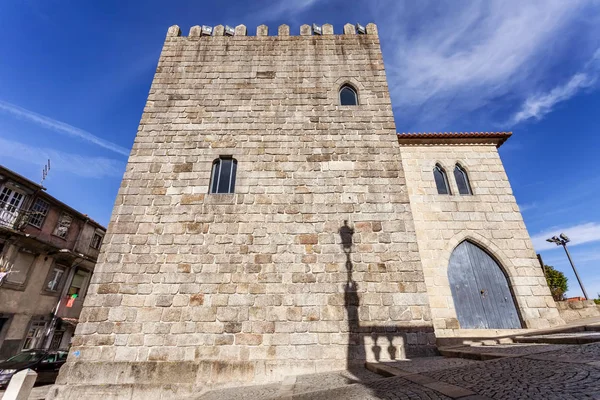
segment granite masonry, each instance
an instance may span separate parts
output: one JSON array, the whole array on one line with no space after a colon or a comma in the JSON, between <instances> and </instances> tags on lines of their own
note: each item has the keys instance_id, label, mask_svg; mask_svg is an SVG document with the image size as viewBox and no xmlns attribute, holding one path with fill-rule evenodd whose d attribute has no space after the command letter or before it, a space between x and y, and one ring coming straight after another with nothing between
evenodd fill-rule
<instances>
[{"instance_id":1,"label":"granite masonry","mask_svg":"<svg viewBox=\"0 0 600 400\"><path fill-rule=\"evenodd\" d=\"M256 36L247 36L246 27L192 27L186 38L177 26L170 27L77 330L71 353L49 398L63 399L173 398L217 387L275 381L291 375L350 368L368 361L384 361L434 353L436 328L442 334L459 330L443 268L449 253L463 239L472 239L495 255L510 275L525 328L561 323L536 261L532 247L493 143L464 146L399 146L376 25L368 24L362 32L349 23L338 36L331 25L323 25L321 35L305 24L294 37L287 25L280 26L276 36L269 36L267 26L258 26ZM433 160L463 161L472 175L474 195L442 200L431 193ZM233 194L214 194L211 173L225 162L236 165ZM340 105L340 89L346 85L357 94L358 105Z\"/></svg>"}]
</instances>

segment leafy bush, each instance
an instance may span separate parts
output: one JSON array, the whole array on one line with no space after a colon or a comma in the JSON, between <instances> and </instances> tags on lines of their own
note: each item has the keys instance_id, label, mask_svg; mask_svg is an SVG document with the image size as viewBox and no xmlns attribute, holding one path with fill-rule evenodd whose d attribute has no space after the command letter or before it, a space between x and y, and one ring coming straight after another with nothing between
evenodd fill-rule
<instances>
[{"instance_id":1,"label":"leafy bush","mask_svg":"<svg viewBox=\"0 0 600 400\"><path fill-rule=\"evenodd\" d=\"M561 272L557 270L552 266L545 265L545 270L546 280L549 287L552 295L555 301L560 301L565 300L565 294L568 289L568 280L565 275Z\"/></svg>"}]
</instances>

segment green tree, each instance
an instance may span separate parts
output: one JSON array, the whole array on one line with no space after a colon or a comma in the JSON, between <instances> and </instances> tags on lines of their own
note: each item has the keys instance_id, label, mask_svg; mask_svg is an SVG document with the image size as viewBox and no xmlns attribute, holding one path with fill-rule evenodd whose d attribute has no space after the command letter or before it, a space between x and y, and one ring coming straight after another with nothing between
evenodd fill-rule
<instances>
[{"instance_id":1,"label":"green tree","mask_svg":"<svg viewBox=\"0 0 600 400\"><path fill-rule=\"evenodd\" d=\"M568 280L562 272L557 270L552 266L545 265L545 275L547 283L550 289L552 295L555 301L560 301L565 299L565 294L568 289Z\"/></svg>"}]
</instances>

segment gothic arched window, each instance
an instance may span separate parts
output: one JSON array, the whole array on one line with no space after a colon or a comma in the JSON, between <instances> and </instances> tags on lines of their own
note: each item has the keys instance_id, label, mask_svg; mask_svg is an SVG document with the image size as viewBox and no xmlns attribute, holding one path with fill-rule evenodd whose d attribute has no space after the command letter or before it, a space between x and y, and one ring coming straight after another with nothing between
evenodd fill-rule
<instances>
[{"instance_id":1,"label":"gothic arched window","mask_svg":"<svg viewBox=\"0 0 600 400\"><path fill-rule=\"evenodd\" d=\"M438 164L436 164L433 170L433 173L438 193L439 194L444 194L448 195L451 194L450 188L445 170Z\"/></svg>"},{"instance_id":2,"label":"gothic arched window","mask_svg":"<svg viewBox=\"0 0 600 400\"><path fill-rule=\"evenodd\" d=\"M209 189L209 193L214 194L219 194L234 193L237 167L237 160L236 160L230 156L221 156L213 162L211 176L211 180Z\"/></svg>"},{"instance_id":3,"label":"gothic arched window","mask_svg":"<svg viewBox=\"0 0 600 400\"><path fill-rule=\"evenodd\" d=\"M454 170L454 175L458 188L459 194L464 195L472 195L472 192L467 172L457 163Z\"/></svg>"},{"instance_id":4,"label":"gothic arched window","mask_svg":"<svg viewBox=\"0 0 600 400\"><path fill-rule=\"evenodd\" d=\"M340 105L347 106L358 105L358 97L357 92L351 85L345 84L347 85L342 86L339 92Z\"/></svg>"}]
</instances>

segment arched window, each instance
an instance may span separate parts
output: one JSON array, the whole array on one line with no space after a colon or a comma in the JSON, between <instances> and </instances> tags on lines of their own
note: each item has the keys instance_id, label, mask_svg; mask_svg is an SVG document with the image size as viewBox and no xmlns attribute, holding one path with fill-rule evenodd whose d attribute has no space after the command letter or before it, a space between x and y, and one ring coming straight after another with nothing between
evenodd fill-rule
<instances>
[{"instance_id":1,"label":"arched window","mask_svg":"<svg viewBox=\"0 0 600 400\"><path fill-rule=\"evenodd\" d=\"M234 193L236 176L237 162L235 159L230 156L221 156L213 162L211 177L210 188L209 193L214 194Z\"/></svg>"},{"instance_id":2,"label":"arched window","mask_svg":"<svg viewBox=\"0 0 600 400\"><path fill-rule=\"evenodd\" d=\"M341 87L339 93L340 101L340 105L347 106L358 105L358 99L357 92L351 85L345 85Z\"/></svg>"},{"instance_id":3,"label":"arched window","mask_svg":"<svg viewBox=\"0 0 600 400\"><path fill-rule=\"evenodd\" d=\"M439 194L447 194L447 195L451 194L450 188L448 182L447 176L445 170L438 164L436 164L433 170L433 173L438 193Z\"/></svg>"},{"instance_id":4,"label":"arched window","mask_svg":"<svg viewBox=\"0 0 600 400\"><path fill-rule=\"evenodd\" d=\"M455 164L454 175L458 188L459 194L464 195L472 195L472 192L467 172L458 164Z\"/></svg>"}]
</instances>

